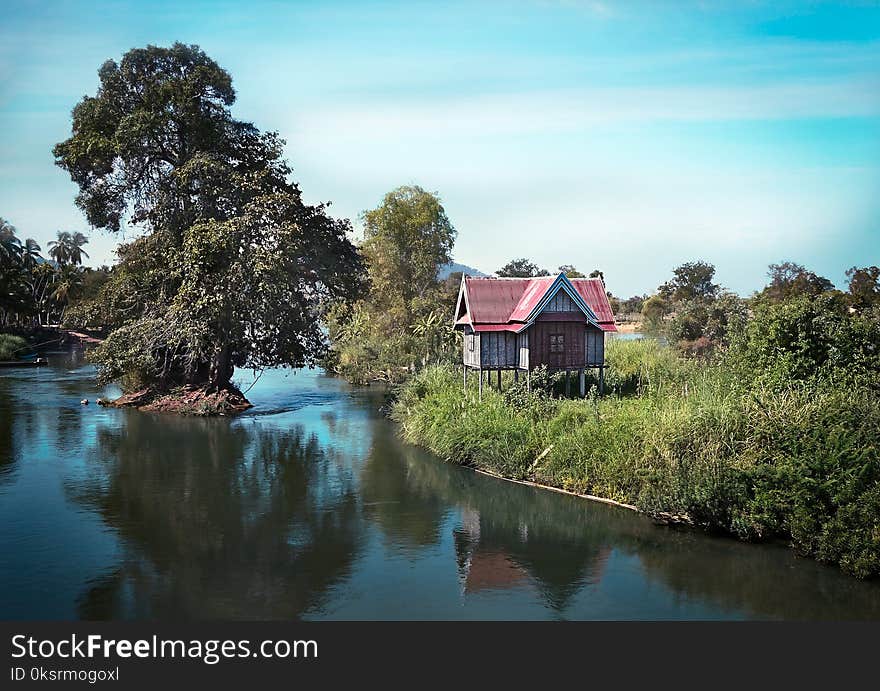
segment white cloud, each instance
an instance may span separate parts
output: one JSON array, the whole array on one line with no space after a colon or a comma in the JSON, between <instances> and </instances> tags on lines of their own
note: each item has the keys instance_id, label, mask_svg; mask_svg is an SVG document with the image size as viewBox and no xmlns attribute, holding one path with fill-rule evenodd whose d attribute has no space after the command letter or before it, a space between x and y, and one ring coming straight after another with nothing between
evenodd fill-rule
<instances>
[{"instance_id":1,"label":"white cloud","mask_svg":"<svg viewBox=\"0 0 880 691\"><path fill-rule=\"evenodd\" d=\"M300 137L382 138L398 140L403 137L425 137L567 132L599 125L664 121L691 122L812 118L862 117L880 115L880 78L807 83L784 83L754 86L607 87L551 90L453 98L426 98L419 101L393 100L372 104L355 101L312 110L296 119L294 129Z\"/></svg>"}]
</instances>

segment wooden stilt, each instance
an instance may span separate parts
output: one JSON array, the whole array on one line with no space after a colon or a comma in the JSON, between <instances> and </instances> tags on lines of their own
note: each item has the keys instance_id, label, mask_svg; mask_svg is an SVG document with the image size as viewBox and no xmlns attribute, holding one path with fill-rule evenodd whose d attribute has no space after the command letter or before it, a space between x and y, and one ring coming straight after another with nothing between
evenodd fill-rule
<instances>
[{"instance_id":1,"label":"wooden stilt","mask_svg":"<svg viewBox=\"0 0 880 691\"><path fill-rule=\"evenodd\" d=\"M519 382L519 369L518 367L514 369L514 382L517 383Z\"/></svg>"},{"instance_id":2,"label":"wooden stilt","mask_svg":"<svg viewBox=\"0 0 880 691\"><path fill-rule=\"evenodd\" d=\"M584 368L579 368L579 393L581 398L585 397L586 391L585 372Z\"/></svg>"},{"instance_id":3,"label":"wooden stilt","mask_svg":"<svg viewBox=\"0 0 880 691\"><path fill-rule=\"evenodd\" d=\"M463 386L466 392L467 387L467 383L468 367L464 365L463 370Z\"/></svg>"},{"instance_id":4,"label":"wooden stilt","mask_svg":"<svg viewBox=\"0 0 880 691\"><path fill-rule=\"evenodd\" d=\"M530 392L531 390L530 383L530 371L528 368L526 371L527 388L527 392L531 393Z\"/></svg>"},{"instance_id":5,"label":"wooden stilt","mask_svg":"<svg viewBox=\"0 0 880 691\"><path fill-rule=\"evenodd\" d=\"M604 366L599 368L599 393L601 396L604 392Z\"/></svg>"},{"instance_id":6,"label":"wooden stilt","mask_svg":"<svg viewBox=\"0 0 880 691\"><path fill-rule=\"evenodd\" d=\"M498 379L497 377L498 383L498 391L501 392L502 390L502 371L500 368L498 371Z\"/></svg>"},{"instance_id":7,"label":"wooden stilt","mask_svg":"<svg viewBox=\"0 0 880 691\"><path fill-rule=\"evenodd\" d=\"M566 398L570 397L570 370L565 368L565 390L564 388Z\"/></svg>"},{"instance_id":8,"label":"wooden stilt","mask_svg":"<svg viewBox=\"0 0 880 691\"><path fill-rule=\"evenodd\" d=\"M478 370L479 380L479 400L481 400L482 396L483 386L483 382L482 369Z\"/></svg>"}]
</instances>

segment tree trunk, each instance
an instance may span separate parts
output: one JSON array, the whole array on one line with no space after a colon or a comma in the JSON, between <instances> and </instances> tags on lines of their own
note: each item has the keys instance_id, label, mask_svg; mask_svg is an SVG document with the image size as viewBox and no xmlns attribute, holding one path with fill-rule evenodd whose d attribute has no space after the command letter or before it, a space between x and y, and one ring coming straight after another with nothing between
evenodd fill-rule
<instances>
[{"instance_id":1,"label":"tree trunk","mask_svg":"<svg viewBox=\"0 0 880 691\"><path fill-rule=\"evenodd\" d=\"M229 348L224 346L215 356L211 364L210 373L209 391L215 392L227 387L229 384L235 368L231 365L231 358Z\"/></svg>"}]
</instances>

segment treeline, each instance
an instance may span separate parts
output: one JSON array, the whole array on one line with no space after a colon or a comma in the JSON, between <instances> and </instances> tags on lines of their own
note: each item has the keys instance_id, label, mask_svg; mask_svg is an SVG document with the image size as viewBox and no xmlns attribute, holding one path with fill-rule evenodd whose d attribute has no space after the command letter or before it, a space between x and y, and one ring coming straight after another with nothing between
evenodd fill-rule
<instances>
[{"instance_id":1,"label":"treeline","mask_svg":"<svg viewBox=\"0 0 880 691\"><path fill-rule=\"evenodd\" d=\"M402 187L387 194L378 208L363 212L364 238L359 248L366 267L370 289L358 302L336 305L329 313L327 323L331 347L323 366L355 382L381 381L400 382L427 364L459 363L459 337L451 323L462 274L442 275L441 268L449 262L457 234L437 196L418 187ZM622 299L606 291L615 314L640 322L643 331L664 337L686 355L704 357L729 345L731 334L744 326L751 314L763 305L778 304L799 297L823 297L827 309L843 314L851 310L865 310L880 303L880 269L875 266L848 269L848 291L837 290L832 282L791 261L769 266L769 284L746 299L724 288L715 281L715 266L702 260L680 264L654 294ZM495 271L498 277L535 278L552 274L527 258L515 258ZM555 269L571 278L606 278L599 268L585 274L569 263Z\"/></svg>"},{"instance_id":2,"label":"treeline","mask_svg":"<svg viewBox=\"0 0 880 691\"><path fill-rule=\"evenodd\" d=\"M41 246L31 238L22 239L10 221L0 218L0 326L9 330L27 331L52 324L63 323L75 306L95 296L109 277L110 270L106 267L95 269L82 266L82 259L89 256L83 248L89 242L81 232L58 231L56 240L49 242L47 256L43 256Z\"/></svg>"},{"instance_id":3,"label":"treeline","mask_svg":"<svg viewBox=\"0 0 880 691\"><path fill-rule=\"evenodd\" d=\"M877 266L853 267L845 272L848 279L847 291L838 290L831 281L794 262L771 264L768 271L769 282L765 287L748 298L743 298L715 283L715 267L703 260L683 264L673 270L672 278L658 287L657 292L645 300L641 309L644 330L662 335L686 354L705 356L716 348L728 345L731 334L743 325L752 313L765 307L803 298L822 298L825 311L842 314L867 310L880 305L880 270Z\"/></svg>"}]
</instances>

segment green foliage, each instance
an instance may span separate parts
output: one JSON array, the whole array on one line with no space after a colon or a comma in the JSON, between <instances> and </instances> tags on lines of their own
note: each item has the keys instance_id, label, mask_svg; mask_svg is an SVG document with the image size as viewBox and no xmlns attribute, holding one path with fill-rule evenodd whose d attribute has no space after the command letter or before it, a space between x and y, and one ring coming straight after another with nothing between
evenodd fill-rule
<instances>
[{"instance_id":1,"label":"green foliage","mask_svg":"<svg viewBox=\"0 0 880 691\"><path fill-rule=\"evenodd\" d=\"M641 309L642 316L644 320L644 325L647 331L653 333L660 332L663 318L669 312L669 307L666 300L660 295L654 295L643 302Z\"/></svg>"},{"instance_id":2,"label":"green foliage","mask_svg":"<svg viewBox=\"0 0 880 691\"><path fill-rule=\"evenodd\" d=\"M128 51L119 64L110 60L99 70L100 87L95 97L86 97L74 108L72 137L55 147L56 161L80 188L77 203L93 226L117 232L125 215L148 232L118 249L119 262L94 299L75 308L76 319L94 319L117 330L93 355L104 379L116 378L166 389L183 384L209 384L212 389L228 387L234 367L302 366L316 363L326 349L318 319L329 304L357 298L362 290L362 261L349 239L350 223L329 218L324 205L306 206L282 156L283 143L275 133L262 133L250 124L233 119L229 109L235 98L230 76L197 47L175 44L170 48L150 47ZM76 237L60 238L53 250L75 262Z\"/></svg>"},{"instance_id":3,"label":"green foliage","mask_svg":"<svg viewBox=\"0 0 880 691\"><path fill-rule=\"evenodd\" d=\"M28 344L24 338L10 334L0 333L0 360L14 360L27 353Z\"/></svg>"},{"instance_id":4,"label":"green foliage","mask_svg":"<svg viewBox=\"0 0 880 691\"><path fill-rule=\"evenodd\" d=\"M68 305L80 295L85 275L89 270L85 270L77 265L84 253L81 248L87 241L81 233L59 233L59 243L50 243L50 253L56 260L55 264L42 260L40 245L31 238L21 241L14 226L4 219L0 219L0 323L8 326L27 328L64 321Z\"/></svg>"},{"instance_id":5,"label":"green foliage","mask_svg":"<svg viewBox=\"0 0 880 691\"><path fill-rule=\"evenodd\" d=\"M558 403L554 397L561 385L565 373L557 371L551 372L544 364L531 371L528 381L525 377L521 377L519 381L512 384L504 391L503 396L505 403L515 409L528 412L531 417L545 419L555 412Z\"/></svg>"},{"instance_id":6,"label":"green foliage","mask_svg":"<svg viewBox=\"0 0 880 691\"><path fill-rule=\"evenodd\" d=\"M758 300L777 303L793 298L802 296L813 297L834 288L833 283L826 278L820 276L800 265L789 261L776 264L771 264L768 269L768 275L771 281L757 296Z\"/></svg>"},{"instance_id":7,"label":"green foliage","mask_svg":"<svg viewBox=\"0 0 880 691\"><path fill-rule=\"evenodd\" d=\"M858 381L876 387L880 381L880 311L874 310L851 315L845 303L834 293L824 293L814 297L800 296L779 304L761 303L756 306L754 315L730 349L727 361L737 369L743 379L754 378L764 386L784 387L793 381L812 381L826 379L838 385L847 385Z\"/></svg>"},{"instance_id":8,"label":"green foliage","mask_svg":"<svg viewBox=\"0 0 880 691\"><path fill-rule=\"evenodd\" d=\"M584 278L588 276L578 270L571 264L565 264L558 267L557 273L565 273L567 277L571 279L576 278ZM589 275L594 278L593 274L603 278L604 281L604 276L601 271L595 270Z\"/></svg>"},{"instance_id":9,"label":"green foliage","mask_svg":"<svg viewBox=\"0 0 880 691\"><path fill-rule=\"evenodd\" d=\"M83 256L88 258L88 254L82 248L88 241L84 234L80 232L57 231L57 240L48 242L49 252L47 254L61 266L72 265L81 265Z\"/></svg>"},{"instance_id":10,"label":"green foliage","mask_svg":"<svg viewBox=\"0 0 880 691\"><path fill-rule=\"evenodd\" d=\"M512 260L498 270L495 274L500 277L527 278L549 276L549 272L540 268L535 264L526 258L521 258Z\"/></svg>"},{"instance_id":11,"label":"green foliage","mask_svg":"<svg viewBox=\"0 0 880 691\"><path fill-rule=\"evenodd\" d=\"M725 292L716 297L687 299L676 304L674 312L664 325L663 332L671 343L678 344L681 350L693 354L708 354L714 347L727 345L737 332L742 329L747 320L748 313L745 301L733 293Z\"/></svg>"},{"instance_id":12,"label":"green foliage","mask_svg":"<svg viewBox=\"0 0 880 691\"><path fill-rule=\"evenodd\" d=\"M860 268L853 266L845 272L849 280L849 291L854 308L867 308L880 306L880 267L874 266Z\"/></svg>"},{"instance_id":13,"label":"green foliage","mask_svg":"<svg viewBox=\"0 0 880 691\"><path fill-rule=\"evenodd\" d=\"M698 369L696 364L677 356L673 349L663 346L655 338L632 340L610 340L606 346L606 362L608 367L605 379L606 386L613 392L621 394L655 395L671 389L678 390L695 375Z\"/></svg>"},{"instance_id":14,"label":"green foliage","mask_svg":"<svg viewBox=\"0 0 880 691\"><path fill-rule=\"evenodd\" d=\"M460 337L450 323L460 283L453 280L438 280L438 270L450 261L456 233L437 196L415 186L397 188L385 196L380 207L364 213L365 239L361 247L366 263L370 286L369 295L352 306L335 305L327 312L327 323L333 348L324 365L354 382L367 382L371 380L401 381L415 368L430 362L451 362L460 352Z\"/></svg>"},{"instance_id":15,"label":"green foliage","mask_svg":"<svg viewBox=\"0 0 880 691\"><path fill-rule=\"evenodd\" d=\"M641 313L644 304L650 297L646 295L638 296L638 295L619 302L619 308L620 312L614 312L618 315L622 313L627 315L635 313Z\"/></svg>"},{"instance_id":16,"label":"green foliage","mask_svg":"<svg viewBox=\"0 0 880 691\"><path fill-rule=\"evenodd\" d=\"M673 278L660 286L657 291L666 301L676 302L687 300L700 300L711 299L718 294L720 287L713 282L715 271L715 266L702 260L683 264L673 270Z\"/></svg>"}]
</instances>

